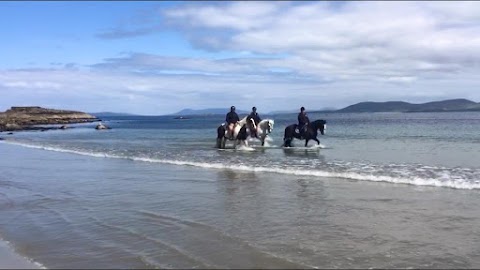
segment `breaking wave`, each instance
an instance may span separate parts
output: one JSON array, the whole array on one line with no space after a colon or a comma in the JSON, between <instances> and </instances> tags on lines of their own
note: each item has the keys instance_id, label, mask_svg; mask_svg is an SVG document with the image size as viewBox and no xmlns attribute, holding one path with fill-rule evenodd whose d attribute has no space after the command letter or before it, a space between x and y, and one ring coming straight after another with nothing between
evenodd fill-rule
<instances>
[{"instance_id":1,"label":"breaking wave","mask_svg":"<svg viewBox=\"0 0 480 270\"><path fill-rule=\"evenodd\" d=\"M395 176L387 175L377 171L373 171L366 169L354 172L350 171L331 171L323 169L303 167L304 168L294 168L277 165L261 166L229 164L225 164L217 162L204 162L184 160L159 158L144 157L133 155L122 155L84 150L78 150L10 141L4 141L5 143L17 145L30 148L41 149L51 151L75 154L100 158L106 158L123 159L144 162L166 164L182 166L190 166L211 169L228 169L248 172L271 173L300 176L307 176L329 178L339 178L362 181L385 182L399 184L405 184L419 186L426 186L443 187L457 189L480 189L480 172L475 171L472 175L471 169L464 169L471 174L450 175L444 171L448 168L442 168L429 166L425 166L420 170L440 170L440 173L436 173L435 177L426 177L422 175L416 175L413 173L404 173L409 171L409 168L404 168L405 172L400 176Z\"/></svg>"}]
</instances>

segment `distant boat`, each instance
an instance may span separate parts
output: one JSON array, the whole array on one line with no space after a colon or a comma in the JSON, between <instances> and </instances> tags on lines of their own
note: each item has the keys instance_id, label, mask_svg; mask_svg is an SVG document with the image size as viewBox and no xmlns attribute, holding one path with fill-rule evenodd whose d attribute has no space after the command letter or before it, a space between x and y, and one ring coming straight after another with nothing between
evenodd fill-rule
<instances>
[{"instance_id":1,"label":"distant boat","mask_svg":"<svg viewBox=\"0 0 480 270\"><path fill-rule=\"evenodd\" d=\"M180 116L173 118L176 119L182 119L186 120L187 119L191 119L186 117Z\"/></svg>"}]
</instances>

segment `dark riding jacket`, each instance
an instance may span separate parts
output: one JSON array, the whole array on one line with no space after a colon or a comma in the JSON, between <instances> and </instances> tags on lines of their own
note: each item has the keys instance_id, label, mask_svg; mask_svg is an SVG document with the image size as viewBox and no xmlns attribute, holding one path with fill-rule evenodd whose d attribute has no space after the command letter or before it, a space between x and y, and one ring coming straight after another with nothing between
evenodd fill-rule
<instances>
[{"instance_id":1,"label":"dark riding jacket","mask_svg":"<svg viewBox=\"0 0 480 270\"><path fill-rule=\"evenodd\" d=\"M252 111L248 117L247 116L247 121L250 121L250 119L253 119L256 125L258 125L258 124L261 120L261 119L258 114L259 113L253 112Z\"/></svg>"},{"instance_id":2,"label":"dark riding jacket","mask_svg":"<svg viewBox=\"0 0 480 270\"><path fill-rule=\"evenodd\" d=\"M226 118L226 122L229 124L235 123L239 121L240 120L236 112L230 111L232 112L227 113Z\"/></svg>"},{"instance_id":3,"label":"dark riding jacket","mask_svg":"<svg viewBox=\"0 0 480 270\"><path fill-rule=\"evenodd\" d=\"M310 123L310 121L308 117L305 113L300 112L298 115L298 122L299 127L303 127L305 125Z\"/></svg>"}]
</instances>

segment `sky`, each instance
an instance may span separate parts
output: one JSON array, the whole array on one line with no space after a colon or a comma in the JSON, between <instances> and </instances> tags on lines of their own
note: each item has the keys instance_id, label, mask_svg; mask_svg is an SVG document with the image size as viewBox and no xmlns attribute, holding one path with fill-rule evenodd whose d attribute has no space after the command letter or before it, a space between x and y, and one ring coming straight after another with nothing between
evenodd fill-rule
<instances>
[{"instance_id":1,"label":"sky","mask_svg":"<svg viewBox=\"0 0 480 270\"><path fill-rule=\"evenodd\" d=\"M260 114L272 111L296 111L303 105L308 111L329 108L341 108L362 101L403 101L418 103L463 97L480 103L480 2L382 1L305 1L231 1L100 1L0 1L0 110L4 111L12 106L37 106L93 112L109 111L148 115L165 115L185 109L225 108L226 112L233 105L245 111L256 105Z\"/></svg>"}]
</instances>

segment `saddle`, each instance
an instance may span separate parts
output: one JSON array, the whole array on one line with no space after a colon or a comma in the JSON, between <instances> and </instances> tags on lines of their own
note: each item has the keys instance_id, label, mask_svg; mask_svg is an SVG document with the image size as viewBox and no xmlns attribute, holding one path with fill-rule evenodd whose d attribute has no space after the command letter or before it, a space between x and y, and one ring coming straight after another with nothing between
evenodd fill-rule
<instances>
[{"instance_id":1,"label":"saddle","mask_svg":"<svg viewBox=\"0 0 480 270\"><path fill-rule=\"evenodd\" d=\"M305 132L307 131L308 125L309 124L305 124L300 130L298 123L295 127L295 128L294 132L299 135L300 139L305 139L304 136Z\"/></svg>"}]
</instances>

